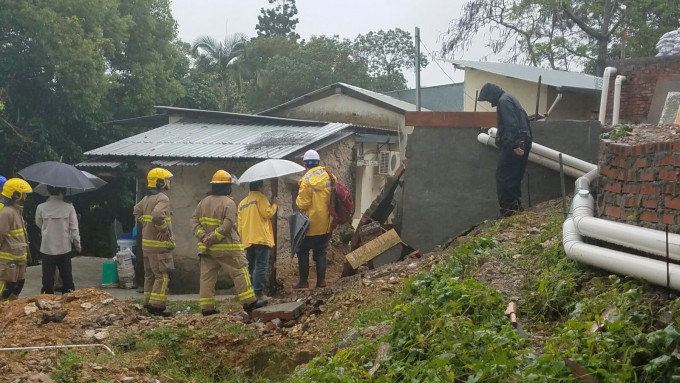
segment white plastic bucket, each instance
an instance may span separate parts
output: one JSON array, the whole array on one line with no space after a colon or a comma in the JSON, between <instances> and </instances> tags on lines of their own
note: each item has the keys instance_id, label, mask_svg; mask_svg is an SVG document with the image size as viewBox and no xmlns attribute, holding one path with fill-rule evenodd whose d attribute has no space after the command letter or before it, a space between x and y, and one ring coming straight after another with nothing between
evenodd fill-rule
<instances>
[{"instance_id":1,"label":"white plastic bucket","mask_svg":"<svg viewBox=\"0 0 680 383\"><path fill-rule=\"evenodd\" d=\"M132 253L136 255L136 251L137 243L136 239L126 239L120 238L118 239L117 240L117 248L118 246L117 252L120 252L129 249Z\"/></svg>"}]
</instances>

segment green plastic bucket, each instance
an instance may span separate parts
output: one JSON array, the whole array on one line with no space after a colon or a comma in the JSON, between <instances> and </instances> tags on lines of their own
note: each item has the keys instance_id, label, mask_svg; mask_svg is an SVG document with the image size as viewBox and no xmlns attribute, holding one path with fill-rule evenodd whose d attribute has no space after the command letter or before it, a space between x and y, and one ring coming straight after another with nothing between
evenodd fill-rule
<instances>
[{"instance_id":1,"label":"green plastic bucket","mask_svg":"<svg viewBox=\"0 0 680 383\"><path fill-rule=\"evenodd\" d=\"M108 261L103 263L102 275L101 282L102 287L118 287L118 277L117 266L116 262Z\"/></svg>"}]
</instances>

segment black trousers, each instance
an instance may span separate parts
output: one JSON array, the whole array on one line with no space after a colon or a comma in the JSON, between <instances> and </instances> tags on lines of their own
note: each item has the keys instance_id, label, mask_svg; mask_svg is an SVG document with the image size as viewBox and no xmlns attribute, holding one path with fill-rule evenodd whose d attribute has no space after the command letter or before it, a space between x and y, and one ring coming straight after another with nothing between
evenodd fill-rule
<instances>
[{"instance_id":1,"label":"black trousers","mask_svg":"<svg viewBox=\"0 0 680 383\"><path fill-rule=\"evenodd\" d=\"M54 294L54 277L55 269L58 269L63 283L62 293L70 292L75 290L73 279L72 270L71 253L59 255L52 255L42 254L42 293L49 294Z\"/></svg>"},{"instance_id":2,"label":"black trousers","mask_svg":"<svg viewBox=\"0 0 680 383\"><path fill-rule=\"evenodd\" d=\"M521 199L521 183L525 172L529 154L531 149L531 142L524 149L524 155L520 156L516 155L512 148L504 148L499 150L499 154L496 171L496 183L497 195L500 208L500 213L502 217L508 217L523 209Z\"/></svg>"},{"instance_id":3,"label":"black trousers","mask_svg":"<svg viewBox=\"0 0 680 383\"><path fill-rule=\"evenodd\" d=\"M330 233L328 234L313 236L308 236L304 238L297 253L298 257L299 277L300 284L308 284L309 268L309 253L312 252L315 263L317 275L317 286L321 283L325 282L326 260L327 247L331 236Z\"/></svg>"}]
</instances>

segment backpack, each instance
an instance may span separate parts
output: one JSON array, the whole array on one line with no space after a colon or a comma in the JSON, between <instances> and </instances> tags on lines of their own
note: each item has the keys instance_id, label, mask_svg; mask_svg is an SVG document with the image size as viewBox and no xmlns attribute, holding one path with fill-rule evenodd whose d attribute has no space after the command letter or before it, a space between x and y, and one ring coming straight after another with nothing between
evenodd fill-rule
<instances>
[{"instance_id":1,"label":"backpack","mask_svg":"<svg viewBox=\"0 0 680 383\"><path fill-rule=\"evenodd\" d=\"M335 178L331 173L330 177L331 183L331 194L328 208L329 214L332 218L331 231L338 227L351 221L354 213L354 202L349 189Z\"/></svg>"}]
</instances>

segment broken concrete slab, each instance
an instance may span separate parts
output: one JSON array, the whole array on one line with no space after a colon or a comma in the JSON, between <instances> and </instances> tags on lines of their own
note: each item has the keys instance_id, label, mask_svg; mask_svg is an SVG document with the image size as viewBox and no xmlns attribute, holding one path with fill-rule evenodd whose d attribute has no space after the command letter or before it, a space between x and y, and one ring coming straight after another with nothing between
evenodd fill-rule
<instances>
[{"instance_id":1,"label":"broken concrete slab","mask_svg":"<svg viewBox=\"0 0 680 383\"><path fill-rule=\"evenodd\" d=\"M661 125L670 125L674 123L678 110L680 106L680 92L669 92L666 98L666 100L661 116L659 123Z\"/></svg>"},{"instance_id":2,"label":"broken concrete slab","mask_svg":"<svg viewBox=\"0 0 680 383\"><path fill-rule=\"evenodd\" d=\"M268 322L278 318L279 319L287 321L294 320L301 316L304 310L304 302L291 302L263 307L255 310L252 313L253 318L257 318Z\"/></svg>"},{"instance_id":3,"label":"broken concrete slab","mask_svg":"<svg viewBox=\"0 0 680 383\"><path fill-rule=\"evenodd\" d=\"M403 247L400 243L375 257L370 262L373 268L378 268L385 265L400 261L403 257L402 256L403 252Z\"/></svg>"}]
</instances>

